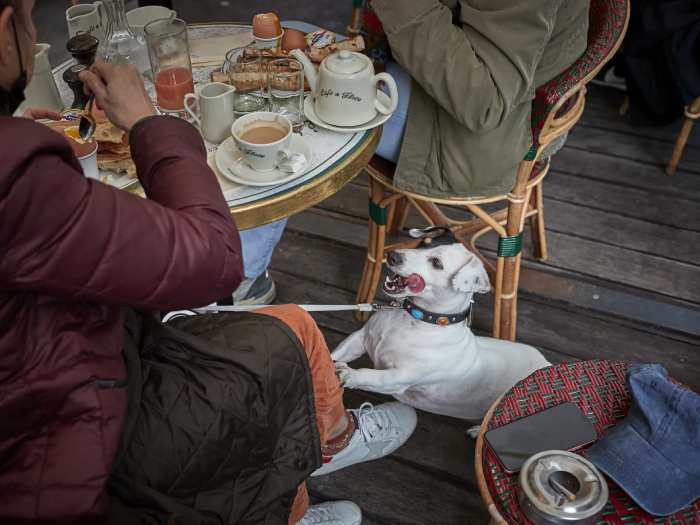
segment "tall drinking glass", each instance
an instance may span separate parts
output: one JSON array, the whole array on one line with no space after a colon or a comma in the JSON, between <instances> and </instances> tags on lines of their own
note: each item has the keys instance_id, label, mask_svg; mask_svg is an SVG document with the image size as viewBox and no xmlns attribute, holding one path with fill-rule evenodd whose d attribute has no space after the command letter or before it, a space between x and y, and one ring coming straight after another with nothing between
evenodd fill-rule
<instances>
[{"instance_id":1,"label":"tall drinking glass","mask_svg":"<svg viewBox=\"0 0 700 525\"><path fill-rule=\"evenodd\" d=\"M161 110L168 112L178 112L184 110L184 98L186 94L194 92L194 87L186 24L183 20L176 18L172 19L158 19L147 24L144 28L154 80L158 104Z\"/></svg>"},{"instance_id":2,"label":"tall drinking glass","mask_svg":"<svg viewBox=\"0 0 700 525\"><path fill-rule=\"evenodd\" d=\"M230 82L236 89L234 104L234 110L237 115L258 111L265 111L268 106L265 90L267 86L267 64L259 55L246 53L246 48L237 48L229 51L226 56L226 66Z\"/></svg>"},{"instance_id":3,"label":"tall drinking glass","mask_svg":"<svg viewBox=\"0 0 700 525\"><path fill-rule=\"evenodd\" d=\"M299 131L303 127L304 121L303 109L304 93L304 73L303 66L298 60L284 58L271 61L268 66L268 91L270 99L271 111L284 115L292 122L294 131Z\"/></svg>"}]
</instances>

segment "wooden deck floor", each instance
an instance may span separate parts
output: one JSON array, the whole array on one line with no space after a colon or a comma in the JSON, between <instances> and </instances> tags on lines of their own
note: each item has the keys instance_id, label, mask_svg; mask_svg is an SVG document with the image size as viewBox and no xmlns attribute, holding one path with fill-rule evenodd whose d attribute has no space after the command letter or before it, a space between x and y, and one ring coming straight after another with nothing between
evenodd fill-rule
<instances>
[{"instance_id":1,"label":"wooden deck floor","mask_svg":"<svg viewBox=\"0 0 700 525\"><path fill-rule=\"evenodd\" d=\"M554 362L598 357L663 363L674 377L698 389L700 381L700 129L695 129L677 175L668 178L661 168L669 157L678 127L650 128L626 124L617 114L622 94L601 88L591 88L584 117L572 133L566 146L553 161L553 167L545 182L545 208L550 257L546 264L533 261L527 248L520 288L518 340L537 346ZM466 436L467 422L420 412L418 429L408 443L389 458L357 466L311 482L310 487L314 499L352 499L363 508L366 524L444 524L487 523L487 516L478 493L473 468L474 442ZM363 175L321 206L292 218L273 260L273 273L279 287L279 302L310 303L352 303L363 263L367 226L367 181ZM315 315L332 348L359 325L349 313ZM483 295L476 304L475 331L486 333L491 326L490 298ZM382 402L381 396L350 390L345 396L348 407L355 407L365 400Z\"/></svg>"}]
</instances>

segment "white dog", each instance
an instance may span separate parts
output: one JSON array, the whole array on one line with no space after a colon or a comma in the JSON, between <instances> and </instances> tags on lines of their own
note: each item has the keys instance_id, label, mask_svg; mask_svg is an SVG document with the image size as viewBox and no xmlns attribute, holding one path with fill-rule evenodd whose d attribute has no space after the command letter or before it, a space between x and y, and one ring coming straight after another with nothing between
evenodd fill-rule
<instances>
[{"instance_id":1,"label":"white dog","mask_svg":"<svg viewBox=\"0 0 700 525\"><path fill-rule=\"evenodd\" d=\"M429 245L425 239L421 248L393 252L388 255L388 265L391 272L384 283L384 292L395 299L409 298L403 309L381 310L373 315L362 329L350 335L332 354L339 377L345 387L393 395L398 400L408 405L431 412L471 420L479 420L497 398L530 373L549 364L539 351L530 346L474 335L469 328L467 320L473 294L490 292L489 278L480 260L449 234L432 239ZM346 364L368 353L376 369L352 369Z\"/></svg>"}]
</instances>

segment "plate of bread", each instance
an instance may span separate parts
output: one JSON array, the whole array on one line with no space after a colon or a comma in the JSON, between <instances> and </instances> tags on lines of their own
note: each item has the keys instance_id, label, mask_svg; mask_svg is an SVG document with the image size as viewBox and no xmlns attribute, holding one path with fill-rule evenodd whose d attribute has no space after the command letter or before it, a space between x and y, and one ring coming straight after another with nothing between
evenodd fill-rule
<instances>
[{"instance_id":1,"label":"plate of bread","mask_svg":"<svg viewBox=\"0 0 700 525\"><path fill-rule=\"evenodd\" d=\"M363 37L359 35L352 38L336 41L336 35L326 30L321 30L306 34L291 28L286 27L280 48L270 49L260 49L250 46L230 50L226 61L220 70L216 70L211 73L211 81L216 82L230 83L243 93L261 85L267 85L268 64L273 60L283 58L294 58L288 53L293 49L302 49L317 68L328 55L343 50L362 52L365 48L365 43ZM232 62L245 62L246 75L238 75L232 83L228 71ZM305 79L305 91L311 91ZM252 61L250 59L261 59Z\"/></svg>"},{"instance_id":2,"label":"plate of bread","mask_svg":"<svg viewBox=\"0 0 700 525\"><path fill-rule=\"evenodd\" d=\"M104 182L122 189L130 186L138 182L136 175L136 168L131 155L127 134L115 126L100 112L96 112L95 119L97 124L94 136L98 144L97 161L100 172L100 179Z\"/></svg>"}]
</instances>

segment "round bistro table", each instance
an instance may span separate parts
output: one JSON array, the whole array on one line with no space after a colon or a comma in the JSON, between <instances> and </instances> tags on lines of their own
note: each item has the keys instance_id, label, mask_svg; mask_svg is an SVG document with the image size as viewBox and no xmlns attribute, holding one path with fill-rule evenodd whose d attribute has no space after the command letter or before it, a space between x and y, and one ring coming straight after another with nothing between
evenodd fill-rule
<instances>
[{"instance_id":1,"label":"round bistro table","mask_svg":"<svg viewBox=\"0 0 700 525\"><path fill-rule=\"evenodd\" d=\"M574 402L593 424L600 439L607 428L613 426L626 416L631 401L625 379L627 364L613 361L594 360L558 364L535 372L517 384L492 406L483 421L476 445L475 466L480 491L489 511L492 524L531 524L522 513L518 501L519 487L517 474L508 474L502 467L491 449L484 444L484 432L567 401ZM700 500L673 515L665 517L654 517L645 512L619 487L606 476L609 489L609 499L598 521L598 525L697 525L700 521Z\"/></svg>"},{"instance_id":2,"label":"round bistro table","mask_svg":"<svg viewBox=\"0 0 700 525\"><path fill-rule=\"evenodd\" d=\"M284 184L265 187L250 187L237 184L224 177L216 165L215 157L219 145L206 143L209 165L216 174L230 209L240 229L247 229L277 221L310 208L336 193L363 170L376 150L381 133L381 127L354 133L338 133L323 129L306 122L300 134L309 144L313 153L310 164L298 178ZM197 41L222 42L228 37L240 41L242 36L250 33L252 42L251 26L232 23L207 23L187 26L191 50ZM143 190L137 180L101 170L100 175L102 182L143 196ZM62 79L63 72L75 62L71 59L54 68L53 74L66 107L71 104L73 95ZM209 82L213 71L221 68L221 63L192 67L196 90L202 85ZM146 87L155 101L154 86L146 80ZM229 48L221 48L222 58Z\"/></svg>"}]
</instances>

